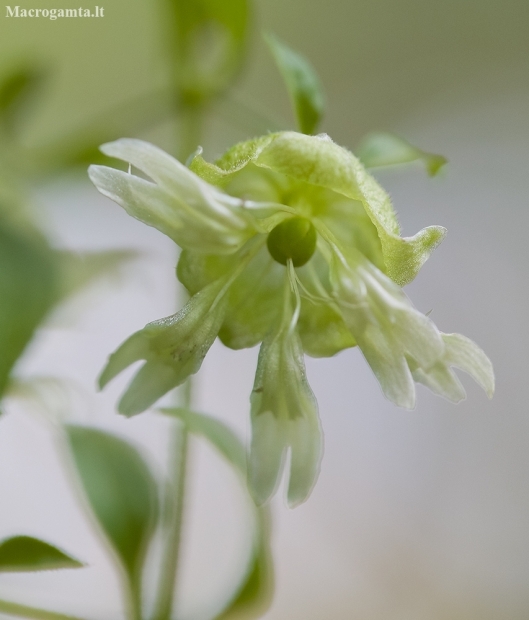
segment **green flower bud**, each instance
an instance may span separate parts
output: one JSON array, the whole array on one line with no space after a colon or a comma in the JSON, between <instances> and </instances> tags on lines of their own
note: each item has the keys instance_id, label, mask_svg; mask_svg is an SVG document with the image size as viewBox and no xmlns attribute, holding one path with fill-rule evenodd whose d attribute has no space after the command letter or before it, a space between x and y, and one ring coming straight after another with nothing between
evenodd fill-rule
<instances>
[{"instance_id":1,"label":"green flower bud","mask_svg":"<svg viewBox=\"0 0 529 620\"><path fill-rule=\"evenodd\" d=\"M286 266L289 258L295 267L300 267L307 263L314 254L316 247L317 236L316 231L313 225L308 219L301 217L293 217L285 220L276 226L269 234L267 240L267 246L270 253L274 260Z\"/></svg>"}]
</instances>

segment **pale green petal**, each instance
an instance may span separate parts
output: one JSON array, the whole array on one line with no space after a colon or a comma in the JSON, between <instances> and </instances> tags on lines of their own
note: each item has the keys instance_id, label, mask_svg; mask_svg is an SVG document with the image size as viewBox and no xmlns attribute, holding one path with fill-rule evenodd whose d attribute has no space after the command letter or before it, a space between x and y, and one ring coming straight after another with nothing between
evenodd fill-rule
<instances>
[{"instance_id":1,"label":"pale green petal","mask_svg":"<svg viewBox=\"0 0 529 620\"><path fill-rule=\"evenodd\" d=\"M91 165L88 171L91 180L100 192L124 208L128 214L142 222L159 230L177 243L181 234L183 223L176 209L172 207L171 202L166 193L154 184L138 177L124 172L103 166Z\"/></svg>"},{"instance_id":2,"label":"pale green petal","mask_svg":"<svg viewBox=\"0 0 529 620\"><path fill-rule=\"evenodd\" d=\"M304 409L304 415L291 420L289 429L291 450L290 473L287 498L289 507L293 508L307 500L310 495L319 475L323 451L323 437L318 412L317 404L310 389L306 385L306 405Z\"/></svg>"},{"instance_id":3,"label":"pale green petal","mask_svg":"<svg viewBox=\"0 0 529 620\"><path fill-rule=\"evenodd\" d=\"M231 286L227 296L225 318L219 336L226 346L237 349L255 346L263 340L281 308L284 268L271 258L266 248L262 248ZM237 264L237 256L221 257L205 255L205 256L186 251L182 253L178 266L178 278L192 294L215 279L234 269Z\"/></svg>"},{"instance_id":4,"label":"pale green petal","mask_svg":"<svg viewBox=\"0 0 529 620\"><path fill-rule=\"evenodd\" d=\"M339 312L331 306L323 304L315 304L304 299L302 301L300 317L298 323L298 330L304 351L312 357L330 357L344 349L353 347L356 343Z\"/></svg>"},{"instance_id":5,"label":"pale green petal","mask_svg":"<svg viewBox=\"0 0 529 620\"><path fill-rule=\"evenodd\" d=\"M251 215L242 208L242 202L225 194L200 178L179 162L153 145L139 140L124 139L101 146L101 150L106 154L128 162L140 170L154 182L144 180L134 175L102 166L90 166L89 171L90 178L101 192L125 208L129 214L166 234L182 247L207 252L228 253L234 251L252 236L254 232Z\"/></svg>"},{"instance_id":6,"label":"pale green petal","mask_svg":"<svg viewBox=\"0 0 529 620\"><path fill-rule=\"evenodd\" d=\"M445 363L439 362L426 371L418 367L411 372L415 381L421 383L427 387L433 392L455 403L459 402L465 398L465 391L461 383L452 370ZM414 368L413 362L410 362L410 368Z\"/></svg>"},{"instance_id":7,"label":"pale green petal","mask_svg":"<svg viewBox=\"0 0 529 620\"><path fill-rule=\"evenodd\" d=\"M148 337L143 330L133 334L113 353L109 357L107 364L100 376L98 381L100 389L104 389L105 385L136 361L148 358L150 350Z\"/></svg>"},{"instance_id":8,"label":"pale green petal","mask_svg":"<svg viewBox=\"0 0 529 620\"><path fill-rule=\"evenodd\" d=\"M301 345L297 334L283 330L278 333L272 333L266 338L261 347L253 392L251 397L252 443L250 458L250 482L256 501L263 503L272 495L277 485L286 448L290 446L292 455L288 497L290 505L296 505L306 500L318 477L323 448L323 443L316 401L307 381Z\"/></svg>"},{"instance_id":9,"label":"pale green petal","mask_svg":"<svg viewBox=\"0 0 529 620\"><path fill-rule=\"evenodd\" d=\"M159 398L198 371L206 354L216 338L224 317L225 305L225 297L222 290L226 281L220 280L211 284L192 297L183 309L175 315L150 323L142 330L134 334L112 355L100 378L101 387L131 364L140 359L145 359L147 363L139 371L127 389L119 405L120 412L126 415L134 415L146 409Z\"/></svg>"},{"instance_id":10,"label":"pale green petal","mask_svg":"<svg viewBox=\"0 0 529 620\"><path fill-rule=\"evenodd\" d=\"M157 400L182 383L191 374L185 366L168 365L162 362L148 361L143 365L127 388L118 405L118 412L128 417L139 414L153 405Z\"/></svg>"},{"instance_id":11,"label":"pale green petal","mask_svg":"<svg viewBox=\"0 0 529 620\"><path fill-rule=\"evenodd\" d=\"M445 351L445 346L440 333L430 319L417 311L399 287L358 253L350 251L348 259L337 259L333 265L332 274L337 303L347 325L376 376L386 396L397 405L412 409L415 403L415 388L408 360L413 360L416 367L428 370L441 359Z\"/></svg>"},{"instance_id":12,"label":"pale green petal","mask_svg":"<svg viewBox=\"0 0 529 620\"><path fill-rule=\"evenodd\" d=\"M413 237L401 238L397 218L388 195L352 153L334 143L327 137L312 137L290 132L280 134L260 153L255 163L312 184L330 189L351 199L361 201L368 215L378 231L387 273L398 285L403 285L413 280L424 262L441 241L446 231L441 227L428 227Z\"/></svg>"},{"instance_id":13,"label":"pale green petal","mask_svg":"<svg viewBox=\"0 0 529 620\"><path fill-rule=\"evenodd\" d=\"M357 329L357 323L350 313L344 311L344 317L351 329L364 356L374 373L386 397L398 406L413 410L415 403L415 386L401 345L394 340L391 333L385 335L378 326L371 325L366 329Z\"/></svg>"},{"instance_id":14,"label":"pale green petal","mask_svg":"<svg viewBox=\"0 0 529 620\"><path fill-rule=\"evenodd\" d=\"M489 398L493 397L495 386L495 380L492 364L482 349L471 340L462 334L441 334L446 346L445 360L447 364L457 367L472 376L477 383L483 388Z\"/></svg>"},{"instance_id":15,"label":"pale green petal","mask_svg":"<svg viewBox=\"0 0 529 620\"><path fill-rule=\"evenodd\" d=\"M459 380L450 367L454 366L470 374L484 390L490 399L494 393L494 375L491 362L482 350L471 340L459 334L441 334L445 347L444 353L438 361L430 368L422 368L413 358L408 361L416 381L422 383L434 392L454 402L459 402L465 398L465 391Z\"/></svg>"},{"instance_id":16,"label":"pale green petal","mask_svg":"<svg viewBox=\"0 0 529 620\"><path fill-rule=\"evenodd\" d=\"M413 280L423 264L445 236L446 230L439 226L432 226L424 229L412 237L400 238L400 228L389 196L352 153L334 143L326 135L308 136L292 132L281 132L236 145L225 154L215 165L206 163L199 157L195 158L191 167L200 176L209 182L222 186L226 185L233 176L251 162L259 166L311 185L331 190L354 201L360 201L377 231L383 255L385 272L400 286Z\"/></svg>"},{"instance_id":17,"label":"pale green petal","mask_svg":"<svg viewBox=\"0 0 529 620\"><path fill-rule=\"evenodd\" d=\"M265 503L274 493L278 485L284 459L285 443L286 439L282 421L277 419L271 411L264 411L252 417L252 438L248 468L249 484L254 500L259 506Z\"/></svg>"},{"instance_id":18,"label":"pale green petal","mask_svg":"<svg viewBox=\"0 0 529 620\"><path fill-rule=\"evenodd\" d=\"M367 167L377 167L421 161L424 165L429 175L432 176L436 175L447 162L446 158L442 156L426 152L412 145L405 140L393 134L384 132L377 132L367 135L358 148L356 152L361 162Z\"/></svg>"}]
</instances>

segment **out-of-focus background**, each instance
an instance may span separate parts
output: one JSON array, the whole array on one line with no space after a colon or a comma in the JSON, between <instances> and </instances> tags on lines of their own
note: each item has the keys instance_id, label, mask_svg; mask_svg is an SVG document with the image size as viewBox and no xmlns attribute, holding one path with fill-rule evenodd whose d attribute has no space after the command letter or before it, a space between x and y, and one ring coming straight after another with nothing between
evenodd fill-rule
<instances>
[{"instance_id":1,"label":"out-of-focus background","mask_svg":"<svg viewBox=\"0 0 529 620\"><path fill-rule=\"evenodd\" d=\"M272 31L310 59L326 87L327 113L322 128L337 142L353 150L365 132L382 129L395 132L422 148L445 155L450 163L439 177L428 179L419 165L375 173L390 192L407 236L428 224L446 225L449 235L406 291L420 310L428 311L442 332L461 332L479 343L494 362L498 390L490 403L473 381L463 378L469 398L456 407L420 388L415 412L401 411L385 400L359 351L353 349L326 360L308 360L308 375L319 402L326 443L321 477L308 503L290 512L280 492L273 502L273 547L277 582L274 603L264 618L271 620L525 620L529 615L529 419L527 396L529 336L528 250L529 206L529 4L524 0L326 0L256 1L246 67L233 92L209 121L203 143L206 158L213 159L234 142L276 127L293 127L288 97L258 31ZM65 403L50 396L58 415L117 431L143 446L150 464L162 470L167 427L151 413L126 421L113 413L113 406L131 373L116 381L102 394L95 394L95 379L107 356L124 338L147 322L175 312L174 245L161 234L127 217L116 205L101 197L80 172L44 180L30 189L36 218L57 246L75 249L135 248L144 254L117 277L108 278L61 309L27 350L18 373L50 375L72 380L74 395ZM110 0L101 19L0 18L0 71L17 62L37 60L48 74L41 103L24 130L23 142L38 148L87 123L109 107L122 105L166 86L171 72L165 57L163 2ZM116 578L91 526L76 503L56 452L57 439L43 413L18 403L0 421L0 538L24 532L51 541L91 565L82 571L28 575L0 575L0 596L106 620L122 617ZM194 447L180 605L181 619L206 619L234 579L249 536L241 526L245 508L231 473L206 447ZM250 393L257 351L233 352L216 343L198 375L197 407L222 418L247 437ZM178 126L163 122L138 134L170 149L178 142Z\"/></svg>"}]
</instances>

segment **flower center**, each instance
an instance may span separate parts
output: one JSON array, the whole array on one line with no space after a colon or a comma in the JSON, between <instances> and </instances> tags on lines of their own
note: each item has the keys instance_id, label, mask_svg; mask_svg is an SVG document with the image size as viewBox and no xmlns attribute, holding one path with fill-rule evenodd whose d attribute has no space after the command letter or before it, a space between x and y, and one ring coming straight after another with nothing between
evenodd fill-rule
<instances>
[{"instance_id":1,"label":"flower center","mask_svg":"<svg viewBox=\"0 0 529 620\"><path fill-rule=\"evenodd\" d=\"M291 259L294 266L299 267L307 263L314 253L316 248L317 235L314 226L308 219L301 217L293 217L285 220L272 229L267 238L267 246L270 253L274 260L283 265L287 265L288 259Z\"/></svg>"}]
</instances>

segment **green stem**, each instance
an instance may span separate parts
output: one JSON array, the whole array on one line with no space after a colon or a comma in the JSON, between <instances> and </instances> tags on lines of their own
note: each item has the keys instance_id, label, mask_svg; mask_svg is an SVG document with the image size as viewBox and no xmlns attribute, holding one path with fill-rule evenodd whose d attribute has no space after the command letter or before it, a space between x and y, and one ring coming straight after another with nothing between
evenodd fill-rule
<instances>
[{"instance_id":1,"label":"green stem","mask_svg":"<svg viewBox=\"0 0 529 620\"><path fill-rule=\"evenodd\" d=\"M164 532L165 536L164 553L162 560L158 594L154 617L154 620L170 620L173 606L174 593L179 560L183 510L185 491L185 477L186 471L188 434L186 427L177 419L174 423L172 441L170 448L170 481L167 487L164 510ZM188 408L191 403L191 382L189 378L183 388L182 406Z\"/></svg>"},{"instance_id":2,"label":"green stem","mask_svg":"<svg viewBox=\"0 0 529 620\"><path fill-rule=\"evenodd\" d=\"M10 615L29 619L42 620L81 620L80 618L55 612L39 609L16 603L0 600L0 612Z\"/></svg>"}]
</instances>

